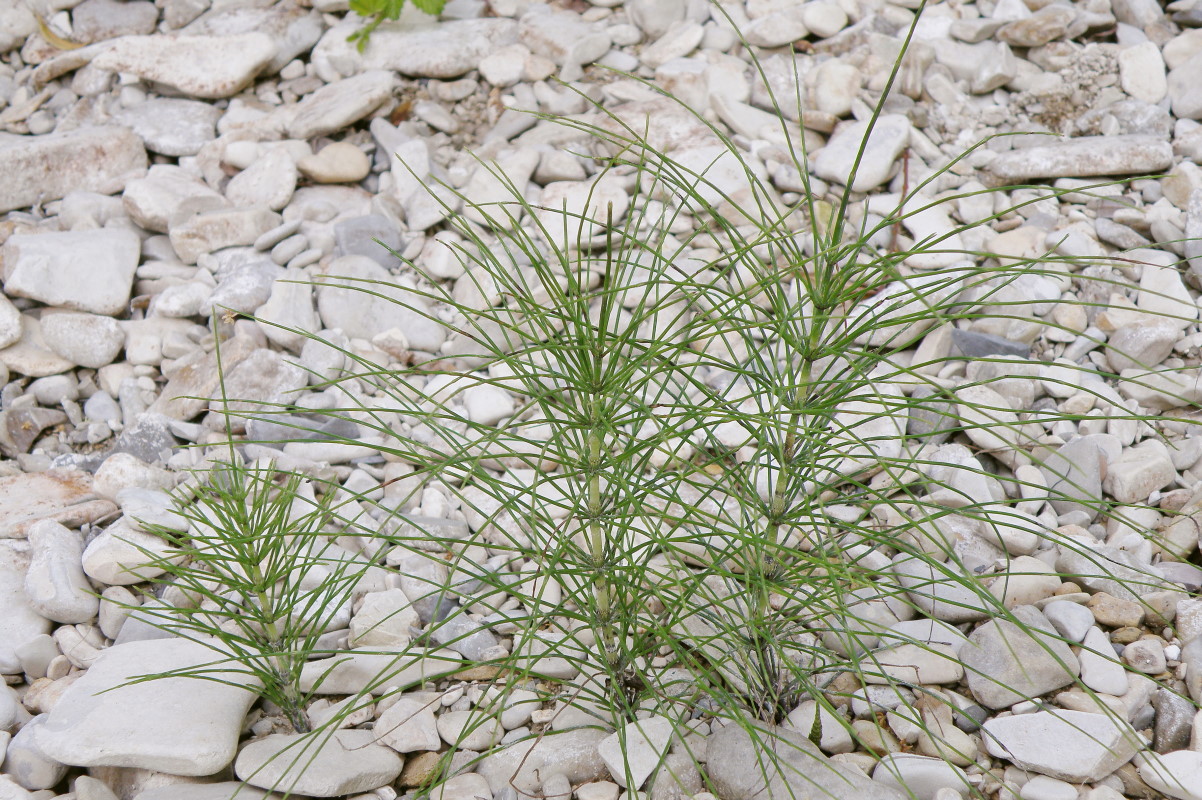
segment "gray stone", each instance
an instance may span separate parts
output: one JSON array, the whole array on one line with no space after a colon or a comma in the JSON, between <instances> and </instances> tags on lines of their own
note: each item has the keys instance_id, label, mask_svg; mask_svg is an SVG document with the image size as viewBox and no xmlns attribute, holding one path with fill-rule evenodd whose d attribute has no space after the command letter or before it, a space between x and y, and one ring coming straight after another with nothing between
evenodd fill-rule
<instances>
[{"instance_id":1,"label":"gray stone","mask_svg":"<svg viewBox=\"0 0 1202 800\"><path fill-rule=\"evenodd\" d=\"M140 239L132 231L119 229L94 230L11 236L3 247L4 289L9 295L34 299L49 305L106 315L118 315L126 310L141 249Z\"/></svg>"},{"instance_id":2,"label":"gray stone","mask_svg":"<svg viewBox=\"0 0 1202 800\"><path fill-rule=\"evenodd\" d=\"M231 179L226 187L225 195L232 205L245 209L257 209L265 207L275 211L283 209L291 199L296 187L298 176L295 160L282 146L268 149L249 166ZM264 231L258 230L249 241L240 241L236 244L253 244Z\"/></svg>"},{"instance_id":3,"label":"gray stone","mask_svg":"<svg viewBox=\"0 0 1202 800\"><path fill-rule=\"evenodd\" d=\"M1081 137L1054 144L1022 148L1001 154L991 161L988 169L997 180L1006 183L1020 183L1025 181L1064 177L1082 177L1152 173L1163 171L1172 165L1172 146L1168 143L1148 135Z\"/></svg>"},{"instance_id":4,"label":"gray stone","mask_svg":"<svg viewBox=\"0 0 1202 800\"><path fill-rule=\"evenodd\" d=\"M25 588L30 604L36 611L52 621L63 623L89 623L98 611L99 601L80 566L83 547L80 534L67 528L55 521L47 519L36 523L27 531L31 549L31 561L25 579Z\"/></svg>"},{"instance_id":5,"label":"gray stone","mask_svg":"<svg viewBox=\"0 0 1202 800\"><path fill-rule=\"evenodd\" d=\"M997 355L1008 356L1014 356L1025 359L1029 357L1030 349L1028 345L1001 337L957 328L953 328L951 334L953 352L969 358L980 358Z\"/></svg>"},{"instance_id":6,"label":"gray stone","mask_svg":"<svg viewBox=\"0 0 1202 800\"><path fill-rule=\"evenodd\" d=\"M93 767L106 766L139 768L189 776L213 775L233 760L244 717L254 699L255 680L240 672L222 672L222 683L183 677L169 677L138 683L128 682L137 676L182 670L189 671L221 659L212 649L183 639L164 639L116 645L105 650L86 673L68 688L37 732L36 743L47 755L65 764Z\"/></svg>"},{"instance_id":7,"label":"gray stone","mask_svg":"<svg viewBox=\"0 0 1202 800\"><path fill-rule=\"evenodd\" d=\"M1012 611L1017 623L1006 619L993 619L978 628L969 636L969 643L961 649L960 656L965 668L967 683L977 701L990 709L1004 708L1026 699L1034 698L1072 683L1080 671L1078 659L1056 633L1044 615L1033 606L1019 606Z\"/></svg>"},{"instance_id":8,"label":"gray stone","mask_svg":"<svg viewBox=\"0 0 1202 800\"><path fill-rule=\"evenodd\" d=\"M365 256L350 255L335 259L326 268L317 289L317 303L322 322L326 328L340 328L348 337L369 339L392 328L400 329L413 348L426 352L437 353L447 334L445 326L428 318L429 310L425 299L401 285L377 262Z\"/></svg>"},{"instance_id":9,"label":"gray stone","mask_svg":"<svg viewBox=\"0 0 1202 800\"><path fill-rule=\"evenodd\" d=\"M958 767L942 759L911 753L890 753L880 760L874 768L872 774L873 780L896 789L904 793L910 792L919 797L937 797L936 793L945 788L951 789L959 796L963 796L970 788L967 775Z\"/></svg>"},{"instance_id":10,"label":"gray stone","mask_svg":"<svg viewBox=\"0 0 1202 800\"><path fill-rule=\"evenodd\" d=\"M195 211L223 207L228 205L224 197L209 187L193 174L177 166L165 164L155 164L144 177L130 181L125 187L122 199L125 210L138 225L148 230L163 233L168 233L170 220L180 211L185 208Z\"/></svg>"},{"instance_id":11,"label":"gray stone","mask_svg":"<svg viewBox=\"0 0 1202 800\"><path fill-rule=\"evenodd\" d=\"M672 741L676 726L670 719L652 716L627 724L622 732L613 733L599 744L598 751L608 768L615 782L621 787L636 790L641 787L661 763Z\"/></svg>"},{"instance_id":12,"label":"gray stone","mask_svg":"<svg viewBox=\"0 0 1202 800\"><path fill-rule=\"evenodd\" d=\"M728 724L708 738L706 746L707 773L719 796L725 800L882 800L901 800L905 795L896 789L876 781L855 770L844 768L829 760L804 734L785 728L749 732L740 725Z\"/></svg>"},{"instance_id":13,"label":"gray stone","mask_svg":"<svg viewBox=\"0 0 1202 800\"><path fill-rule=\"evenodd\" d=\"M59 356L80 366L95 369L108 365L114 360L124 346L125 335L117 321L107 316L83 313L59 313L55 314L44 314L41 319L41 332L46 345Z\"/></svg>"},{"instance_id":14,"label":"gray stone","mask_svg":"<svg viewBox=\"0 0 1202 800\"><path fill-rule=\"evenodd\" d=\"M169 156L187 156L196 155L204 144L215 138L215 125L221 114L220 109L203 102L172 98L152 98L144 103L122 111L117 116L117 121L130 127L142 140L147 150Z\"/></svg>"},{"instance_id":15,"label":"gray stone","mask_svg":"<svg viewBox=\"0 0 1202 800\"><path fill-rule=\"evenodd\" d=\"M1097 626L1092 626L1082 642L1082 648L1078 655L1081 669L1080 674L1082 683L1094 691L1117 696L1125 694L1128 688L1127 673L1115 654L1108 637Z\"/></svg>"},{"instance_id":16,"label":"gray stone","mask_svg":"<svg viewBox=\"0 0 1202 800\"><path fill-rule=\"evenodd\" d=\"M120 38L108 49L98 55L91 63L97 68L135 75L145 80L170 86L189 96L205 99L216 99L232 96L248 85L254 78L277 54L277 45L271 36L259 31L229 36L160 34L151 36L133 36Z\"/></svg>"},{"instance_id":17,"label":"gray stone","mask_svg":"<svg viewBox=\"0 0 1202 800\"><path fill-rule=\"evenodd\" d=\"M609 779L610 773L598 751L598 744L609 735L595 726L550 733L541 737L529 737L492 751L479 761L475 771L486 779L494 797L511 786L521 792L533 793L541 789L545 775L555 772L564 774L573 785Z\"/></svg>"},{"instance_id":18,"label":"gray stone","mask_svg":"<svg viewBox=\"0 0 1202 800\"><path fill-rule=\"evenodd\" d=\"M323 731L307 734L274 734L251 742L240 750L234 766L235 773L240 779L260 788L316 797L336 797L367 792L388 784L399 776L403 762L396 752L375 742L373 731L351 729L336 731L331 735Z\"/></svg>"},{"instance_id":19,"label":"gray stone","mask_svg":"<svg viewBox=\"0 0 1202 800\"><path fill-rule=\"evenodd\" d=\"M254 32L268 34L276 45L276 53L259 74L274 75L295 59L309 52L320 38L326 26L318 12L305 6L293 4L277 4L273 6L258 6L251 4L234 3L227 5L215 4L211 11L207 3L203 10L210 10L186 28L188 35L207 35L219 37L233 36ZM169 9L165 9L165 17L170 15Z\"/></svg>"},{"instance_id":20,"label":"gray stone","mask_svg":"<svg viewBox=\"0 0 1202 800\"><path fill-rule=\"evenodd\" d=\"M33 791L49 789L58 784L66 774L67 765L47 755L38 744L37 735L47 722L47 715L40 714L24 724L7 745L4 762L5 772L24 788Z\"/></svg>"},{"instance_id":21,"label":"gray stone","mask_svg":"<svg viewBox=\"0 0 1202 800\"><path fill-rule=\"evenodd\" d=\"M25 593L24 582L29 563L29 556L24 542L0 541L0 674L19 674L22 670L17 651L24 646L50 631L50 622L33 608Z\"/></svg>"},{"instance_id":22,"label":"gray stone","mask_svg":"<svg viewBox=\"0 0 1202 800\"><path fill-rule=\"evenodd\" d=\"M161 561L169 556L169 544L157 536L141 531L125 518L121 517L88 541L80 560L84 571L92 579L107 586L136 584L162 574L165 570Z\"/></svg>"},{"instance_id":23,"label":"gray stone","mask_svg":"<svg viewBox=\"0 0 1202 800\"><path fill-rule=\"evenodd\" d=\"M656 39L666 33L673 23L684 20L688 3L684 0L630 0L625 6L628 15L633 23L638 26L649 39Z\"/></svg>"},{"instance_id":24,"label":"gray stone","mask_svg":"<svg viewBox=\"0 0 1202 800\"><path fill-rule=\"evenodd\" d=\"M438 732L434 711L430 703L424 703L414 699L402 697L382 713L376 721L373 730L378 742L389 747L402 754L421 751L438 751L442 745L442 740Z\"/></svg>"},{"instance_id":25,"label":"gray stone","mask_svg":"<svg viewBox=\"0 0 1202 800\"><path fill-rule=\"evenodd\" d=\"M256 310L257 324L267 338L278 345L294 352L299 352L306 341L303 333L315 331L320 327L318 315L314 304L313 289L308 275L303 270L290 268L285 270L284 274L273 282L268 300Z\"/></svg>"},{"instance_id":26,"label":"gray stone","mask_svg":"<svg viewBox=\"0 0 1202 800\"><path fill-rule=\"evenodd\" d=\"M1084 511L1090 520L1096 518L1100 510L1102 487L1103 442L1085 435L1069 441L1037 465L1043 473L1051 505L1057 513L1064 514L1073 511Z\"/></svg>"},{"instance_id":27,"label":"gray stone","mask_svg":"<svg viewBox=\"0 0 1202 800\"><path fill-rule=\"evenodd\" d=\"M1089 609L1079 603L1062 600L1054 600L1043 606L1042 611L1054 628L1066 639L1072 642L1082 642L1094 623L1094 618Z\"/></svg>"},{"instance_id":28,"label":"gray stone","mask_svg":"<svg viewBox=\"0 0 1202 800\"><path fill-rule=\"evenodd\" d=\"M1094 592L1104 592L1123 599L1137 599L1143 595L1169 588L1155 566L1138 561L1130 552L1113 547L1077 540L1065 540L1060 543L1056 567L1066 578L1082 585Z\"/></svg>"},{"instance_id":29,"label":"gray stone","mask_svg":"<svg viewBox=\"0 0 1202 800\"><path fill-rule=\"evenodd\" d=\"M0 213L58 199L74 191L84 190L108 194L121 191L129 180L140 176L147 168L147 155L140 138L127 128L118 126L84 128L41 135L0 138L0 174L6 177L0 187Z\"/></svg>"},{"instance_id":30,"label":"gray stone","mask_svg":"<svg viewBox=\"0 0 1202 800\"><path fill-rule=\"evenodd\" d=\"M287 128L288 135L295 139L308 139L333 133L354 124L378 108L391 97L396 81L394 74L384 70L372 70L325 86L304 98L296 107Z\"/></svg>"},{"instance_id":31,"label":"gray stone","mask_svg":"<svg viewBox=\"0 0 1202 800\"><path fill-rule=\"evenodd\" d=\"M952 580L927 559L900 554L894 558L892 570L916 607L935 619L955 624L980 620L989 616L993 607L991 602L959 582ZM942 568L948 570L957 570L953 563Z\"/></svg>"},{"instance_id":32,"label":"gray stone","mask_svg":"<svg viewBox=\"0 0 1202 800\"><path fill-rule=\"evenodd\" d=\"M72 9L71 15L73 39L80 42L91 43L126 35L145 35L153 33L158 19L158 10L153 3L142 0L123 2L116 0L86 0Z\"/></svg>"},{"instance_id":33,"label":"gray stone","mask_svg":"<svg viewBox=\"0 0 1202 800\"><path fill-rule=\"evenodd\" d=\"M278 795L269 794L263 790L249 786L239 781L225 781L213 783L187 783L181 782L147 789L134 796L133 800L259 800L276 799Z\"/></svg>"},{"instance_id":34,"label":"gray stone","mask_svg":"<svg viewBox=\"0 0 1202 800\"><path fill-rule=\"evenodd\" d=\"M1189 750L1181 750L1163 755L1142 755L1138 768L1138 775L1148 786L1174 800L1202 800L1202 753Z\"/></svg>"},{"instance_id":35,"label":"gray stone","mask_svg":"<svg viewBox=\"0 0 1202 800\"><path fill-rule=\"evenodd\" d=\"M480 709L458 710L445 710L437 718L437 729L442 740L457 750L484 752L489 750L498 744L505 732L498 718Z\"/></svg>"},{"instance_id":36,"label":"gray stone","mask_svg":"<svg viewBox=\"0 0 1202 800\"><path fill-rule=\"evenodd\" d=\"M382 215L372 214L340 221L334 225L335 247L334 253L336 257L351 255L367 256L386 268L395 267L399 262L393 252L400 254L404 249L405 243L396 224Z\"/></svg>"},{"instance_id":37,"label":"gray stone","mask_svg":"<svg viewBox=\"0 0 1202 800\"><path fill-rule=\"evenodd\" d=\"M876 120L851 187L854 191L865 192L878 187L888 179L898 157L909 142L911 124L905 116L894 114L884 114ZM849 123L835 131L825 147L816 153L813 159L813 173L826 180L845 185L850 178L851 169L869 128L867 121Z\"/></svg>"},{"instance_id":38,"label":"gray stone","mask_svg":"<svg viewBox=\"0 0 1202 800\"><path fill-rule=\"evenodd\" d=\"M349 65L346 75L368 70L393 70L407 76L446 79L457 78L476 68L482 59L497 49L516 42L518 23L511 19L488 18L444 21L435 26L414 29L386 23L373 32L370 42L362 54L357 53L354 44L346 41L348 35L361 25L355 21L329 29L313 50L312 59L317 65L337 63Z\"/></svg>"},{"instance_id":39,"label":"gray stone","mask_svg":"<svg viewBox=\"0 0 1202 800\"><path fill-rule=\"evenodd\" d=\"M475 621L470 619L464 613L458 613L444 619L430 629L429 634L431 638L442 646L460 653L471 662L487 659L498 643L496 638L486 627Z\"/></svg>"},{"instance_id":40,"label":"gray stone","mask_svg":"<svg viewBox=\"0 0 1202 800\"><path fill-rule=\"evenodd\" d=\"M225 399L215 396L211 408L218 411L225 409L236 414L273 414L279 407L293 404L301 391L308 385L308 376L302 368L289 359L277 352L264 348L254 350L237 364L228 368L224 378Z\"/></svg>"},{"instance_id":41,"label":"gray stone","mask_svg":"<svg viewBox=\"0 0 1202 800\"><path fill-rule=\"evenodd\" d=\"M1153 696L1152 702L1156 712L1153 743L1153 750L1161 754L1188 748L1190 742L1192 727L1197 709L1188 697L1184 697L1172 690L1163 687L1158 689Z\"/></svg>"},{"instance_id":42,"label":"gray stone","mask_svg":"<svg viewBox=\"0 0 1202 800\"><path fill-rule=\"evenodd\" d=\"M359 609L351 619L349 641L352 647L391 649L402 651L407 647L412 637L412 630L420 625L417 612L411 608L408 598L401 589L389 589L384 591L368 592L362 599Z\"/></svg>"},{"instance_id":43,"label":"gray stone","mask_svg":"<svg viewBox=\"0 0 1202 800\"><path fill-rule=\"evenodd\" d=\"M321 695L355 694L366 689L377 695L384 694L391 687L406 687L415 686L434 677L456 672L463 668L462 656L449 650L412 653L379 652L363 650L349 650L332 657L308 662L303 669L300 684L301 690Z\"/></svg>"},{"instance_id":44,"label":"gray stone","mask_svg":"<svg viewBox=\"0 0 1202 800\"><path fill-rule=\"evenodd\" d=\"M208 305L215 308L228 309L247 314L252 314L269 300L275 280L283 274L283 270L268 259L258 258L238 261L217 272L218 284L209 297Z\"/></svg>"},{"instance_id":45,"label":"gray stone","mask_svg":"<svg viewBox=\"0 0 1202 800\"><path fill-rule=\"evenodd\" d=\"M19 3L5 4L0 7L0 53L5 53L23 44L27 38L37 30L37 20L34 14L25 4Z\"/></svg>"},{"instance_id":46,"label":"gray stone","mask_svg":"<svg viewBox=\"0 0 1202 800\"><path fill-rule=\"evenodd\" d=\"M584 66L600 58L609 50L611 42L609 35L601 25L584 21L579 13L564 10L539 13L528 13L521 18L519 29L519 37L532 53L547 58L561 66L569 64Z\"/></svg>"},{"instance_id":47,"label":"gray stone","mask_svg":"<svg viewBox=\"0 0 1202 800\"><path fill-rule=\"evenodd\" d=\"M1147 319L1122 326L1111 334L1106 343L1107 358L1113 370L1120 372L1127 369L1150 369L1158 367L1172 352L1173 347L1180 338L1180 330L1168 320Z\"/></svg>"},{"instance_id":48,"label":"gray stone","mask_svg":"<svg viewBox=\"0 0 1202 800\"><path fill-rule=\"evenodd\" d=\"M1177 119L1202 119L1202 88L1192 76L1196 76L1198 69L1202 68L1202 52L1169 71L1167 79L1167 90L1173 114Z\"/></svg>"},{"instance_id":49,"label":"gray stone","mask_svg":"<svg viewBox=\"0 0 1202 800\"><path fill-rule=\"evenodd\" d=\"M217 208L181 218L177 217L169 221L169 234L171 243L181 261L187 264L194 264L201 255L227 247L253 244L260 235L280 224L280 216L267 208Z\"/></svg>"},{"instance_id":50,"label":"gray stone","mask_svg":"<svg viewBox=\"0 0 1202 800\"><path fill-rule=\"evenodd\" d=\"M1091 783L1102 779L1130 760L1143 744L1137 733L1124 721L1110 714L1055 710L991 719L983 725L983 738L988 752L995 757L1004 758L1021 768L1073 783Z\"/></svg>"}]
</instances>

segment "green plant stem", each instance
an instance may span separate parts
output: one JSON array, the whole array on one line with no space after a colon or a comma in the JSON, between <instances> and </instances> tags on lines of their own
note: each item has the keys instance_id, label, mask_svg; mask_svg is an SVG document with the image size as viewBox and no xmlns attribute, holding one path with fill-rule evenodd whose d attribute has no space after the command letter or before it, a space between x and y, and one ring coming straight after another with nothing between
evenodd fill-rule
<instances>
[{"instance_id":1,"label":"green plant stem","mask_svg":"<svg viewBox=\"0 0 1202 800\"><path fill-rule=\"evenodd\" d=\"M258 561L249 563L252 581L255 588L255 596L265 614L264 627L274 652L270 656L276 674L279 678L279 688L287 702L282 707L291 724L298 733L310 732L310 726L303 709L304 699L295 680L293 665L289 664L281 653L284 638L278 626L278 615L268 592L262 588L267 585Z\"/></svg>"}]
</instances>

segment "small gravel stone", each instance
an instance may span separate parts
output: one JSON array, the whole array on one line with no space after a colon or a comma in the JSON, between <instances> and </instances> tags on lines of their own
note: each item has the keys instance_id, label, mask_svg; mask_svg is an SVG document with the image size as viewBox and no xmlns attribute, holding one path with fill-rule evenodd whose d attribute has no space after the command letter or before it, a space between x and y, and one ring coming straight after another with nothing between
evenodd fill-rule
<instances>
[{"instance_id":1,"label":"small gravel stone","mask_svg":"<svg viewBox=\"0 0 1202 800\"><path fill-rule=\"evenodd\" d=\"M344 183L360 181L370 173L370 160L357 146L344 142L335 142L323 148L314 155L304 157L297 162L297 166L303 176L318 183Z\"/></svg>"}]
</instances>

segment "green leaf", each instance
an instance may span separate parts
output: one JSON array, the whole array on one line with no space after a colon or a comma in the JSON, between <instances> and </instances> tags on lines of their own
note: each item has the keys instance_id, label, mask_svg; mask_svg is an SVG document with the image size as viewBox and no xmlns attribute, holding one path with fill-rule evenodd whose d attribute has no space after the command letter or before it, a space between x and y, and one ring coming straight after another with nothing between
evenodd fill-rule
<instances>
[{"instance_id":1,"label":"green leaf","mask_svg":"<svg viewBox=\"0 0 1202 800\"><path fill-rule=\"evenodd\" d=\"M405 2L405 0L384 0L382 16L386 19L393 20L398 19Z\"/></svg>"},{"instance_id":2,"label":"green leaf","mask_svg":"<svg viewBox=\"0 0 1202 800\"><path fill-rule=\"evenodd\" d=\"M428 14L436 16L440 14L445 7L446 0L413 0L414 5L420 10Z\"/></svg>"},{"instance_id":3,"label":"green leaf","mask_svg":"<svg viewBox=\"0 0 1202 800\"><path fill-rule=\"evenodd\" d=\"M381 12L387 0L350 0L349 5L350 9L360 16L365 17L374 15Z\"/></svg>"}]
</instances>

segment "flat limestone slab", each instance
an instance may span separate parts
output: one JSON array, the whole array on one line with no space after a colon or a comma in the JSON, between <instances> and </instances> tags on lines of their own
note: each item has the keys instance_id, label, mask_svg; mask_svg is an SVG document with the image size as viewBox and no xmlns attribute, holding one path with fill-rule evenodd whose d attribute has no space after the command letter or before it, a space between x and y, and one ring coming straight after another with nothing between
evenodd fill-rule
<instances>
[{"instance_id":1,"label":"flat limestone slab","mask_svg":"<svg viewBox=\"0 0 1202 800\"><path fill-rule=\"evenodd\" d=\"M65 469L53 469L42 473L24 474L0 478L0 538L24 538L30 526L43 519L52 519L69 528L75 528L117 512L117 506L91 492L92 477L87 472Z\"/></svg>"},{"instance_id":2,"label":"flat limestone slab","mask_svg":"<svg viewBox=\"0 0 1202 800\"><path fill-rule=\"evenodd\" d=\"M138 768L185 776L204 776L216 774L233 760L245 715L256 696L253 691L206 680L183 677L128 683L137 676L197 667L217 660L217 654L202 645L182 639L156 639L119 644L104 651L90 669L65 692L35 736L37 745L48 757L65 764L88 767L107 766ZM222 680L239 681L237 673L221 674Z\"/></svg>"},{"instance_id":3,"label":"flat limestone slab","mask_svg":"<svg viewBox=\"0 0 1202 800\"><path fill-rule=\"evenodd\" d=\"M1023 148L1000 154L987 167L998 182L1007 183L1063 177L1085 177L1153 173L1167 169L1172 164L1173 153L1171 144L1156 137L1145 135L1079 137L1064 142L1049 135L1047 145Z\"/></svg>"},{"instance_id":4,"label":"flat limestone slab","mask_svg":"<svg viewBox=\"0 0 1202 800\"><path fill-rule=\"evenodd\" d=\"M116 126L80 128L68 132L14 137L0 141L0 174L5 177L0 183L0 213L59 199L74 190L93 191L106 194L122 191L127 180L141 176L147 168L148 160L142 140L128 128Z\"/></svg>"}]
</instances>

